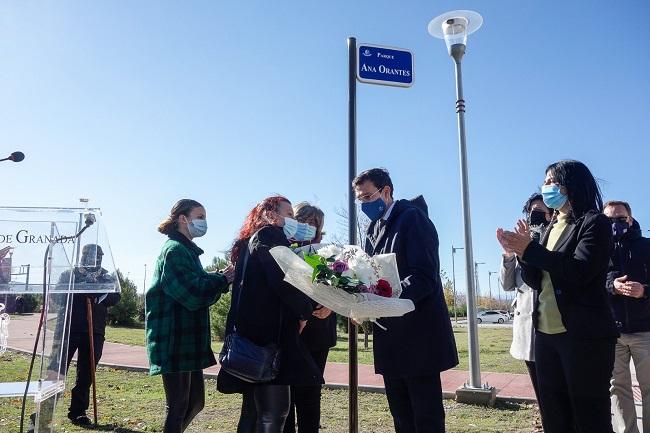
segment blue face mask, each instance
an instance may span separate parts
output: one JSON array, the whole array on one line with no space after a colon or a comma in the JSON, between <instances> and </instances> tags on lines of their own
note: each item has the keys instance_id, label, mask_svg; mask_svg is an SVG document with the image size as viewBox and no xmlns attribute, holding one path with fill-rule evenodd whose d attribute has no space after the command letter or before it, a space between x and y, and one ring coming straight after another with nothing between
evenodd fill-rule
<instances>
[{"instance_id":1,"label":"blue face mask","mask_svg":"<svg viewBox=\"0 0 650 433\"><path fill-rule=\"evenodd\" d=\"M371 202L365 202L361 204L361 209L364 214L373 222L379 220L384 214L387 208L386 204L381 197Z\"/></svg>"},{"instance_id":2,"label":"blue face mask","mask_svg":"<svg viewBox=\"0 0 650 433\"><path fill-rule=\"evenodd\" d=\"M304 223L300 223L296 220L291 218L285 217L285 223L283 229L285 235L287 239L294 240L299 242L310 241L315 238L316 232L316 228L308 224Z\"/></svg>"},{"instance_id":3,"label":"blue face mask","mask_svg":"<svg viewBox=\"0 0 650 433\"><path fill-rule=\"evenodd\" d=\"M187 227L190 234L193 238L201 237L205 235L207 231L207 220L195 219L188 223Z\"/></svg>"},{"instance_id":4,"label":"blue face mask","mask_svg":"<svg viewBox=\"0 0 650 433\"><path fill-rule=\"evenodd\" d=\"M554 184L542 186L542 193L544 204L548 207L557 210L561 209L566 203L568 199L568 195L562 194L560 186Z\"/></svg>"}]
</instances>

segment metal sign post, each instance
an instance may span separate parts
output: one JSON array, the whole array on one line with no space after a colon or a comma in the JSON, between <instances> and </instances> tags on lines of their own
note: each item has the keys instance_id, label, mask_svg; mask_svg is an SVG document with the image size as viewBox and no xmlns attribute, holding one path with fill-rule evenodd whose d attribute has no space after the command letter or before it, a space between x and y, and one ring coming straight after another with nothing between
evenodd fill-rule
<instances>
[{"instance_id":1,"label":"metal sign post","mask_svg":"<svg viewBox=\"0 0 650 433\"><path fill-rule=\"evenodd\" d=\"M354 246L357 242L356 229L357 221L355 199L355 194L352 185L353 180L356 175L356 94L356 37L348 37L349 73L348 111L349 147L348 161L349 165L348 187L349 193L348 201L349 213L348 219L349 225L349 244ZM349 433L358 433L358 368L357 343L358 329L351 319L348 319L349 361Z\"/></svg>"},{"instance_id":2,"label":"metal sign post","mask_svg":"<svg viewBox=\"0 0 650 433\"><path fill-rule=\"evenodd\" d=\"M366 83L400 87L410 87L413 83L414 76L413 63L413 54L408 50L376 45L364 44L357 46L356 38L348 37L348 132L348 164L349 168L348 179L348 199L349 245L357 245L357 221L355 195L352 183L357 174L356 111L356 80ZM358 433L358 365L357 348L358 328L349 318L348 323L349 359L349 433Z\"/></svg>"}]
</instances>

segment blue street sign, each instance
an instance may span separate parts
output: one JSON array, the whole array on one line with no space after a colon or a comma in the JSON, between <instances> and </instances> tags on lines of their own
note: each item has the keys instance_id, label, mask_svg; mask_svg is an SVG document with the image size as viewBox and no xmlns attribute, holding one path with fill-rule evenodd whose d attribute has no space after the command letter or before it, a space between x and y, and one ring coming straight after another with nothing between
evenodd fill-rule
<instances>
[{"instance_id":1,"label":"blue street sign","mask_svg":"<svg viewBox=\"0 0 650 433\"><path fill-rule=\"evenodd\" d=\"M359 81L367 83L404 87L409 87L413 84L414 74L413 54L409 50L389 47L365 44L360 44L357 49L357 77Z\"/></svg>"}]
</instances>

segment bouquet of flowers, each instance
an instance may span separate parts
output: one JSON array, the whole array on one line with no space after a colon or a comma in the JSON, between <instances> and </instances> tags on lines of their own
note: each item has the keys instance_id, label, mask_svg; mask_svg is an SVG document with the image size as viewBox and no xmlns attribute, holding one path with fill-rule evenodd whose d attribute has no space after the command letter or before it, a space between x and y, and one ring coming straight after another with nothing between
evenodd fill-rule
<instances>
[{"instance_id":1,"label":"bouquet of flowers","mask_svg":"<svg viewBox=\"0 0 650 433\"><path fill-rule=\"evenodd\" d=\"M379 318L401 316L413 310L415 305L409 300L399 298L402 288L394 254L379 255L371 257L357 246L344 246L329 245L320 247L310 246L294 251L285 247L276 247L271 250L272 255L285 274L285 280L315 301L339 314L359 321L368 320L374 321Z\"/></svg>"},{"instance_id":2,"label":"bouquet of flowers","mask_svg":"<svg viewBox=\"0 0 650 433\"><path fill-rule=\"evenodd\" d=\"M357 246L339 247L332 245L320 249L315 253L307 253L302 256L305 262L313 268L312 283L320 283L341 289L349 293L371 293L388 298L393 297L393 285L397 285L396 289L400 288L399 281L391 282L380 277L381 266ZM395 294L399 297L399 291Z\"/></svg>"}]
</instances>

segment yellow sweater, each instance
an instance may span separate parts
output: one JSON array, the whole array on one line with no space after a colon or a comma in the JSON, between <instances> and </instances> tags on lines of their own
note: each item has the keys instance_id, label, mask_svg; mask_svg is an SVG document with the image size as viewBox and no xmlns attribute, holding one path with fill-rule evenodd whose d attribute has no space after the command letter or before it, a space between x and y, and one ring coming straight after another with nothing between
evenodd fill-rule
<instances>
[{"instance_id":1,"label":"yellow sweater","mask_svg":"<svg viewBox=\"0 0 650 433\"><path fill-rule=\"evenodd\" d=\"M546 334L557 334L567 332L563 324L561 314L558 308L552 281L548 272L543 271L541 286L542 289L539 295L538 316L538 330ZM560 213L557 221L551 229L546 247L549 251L553 250L557 242L567 226L568 220L568 215Z\"/></svg>"}]
</instances>

